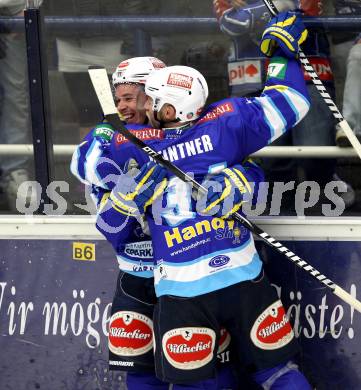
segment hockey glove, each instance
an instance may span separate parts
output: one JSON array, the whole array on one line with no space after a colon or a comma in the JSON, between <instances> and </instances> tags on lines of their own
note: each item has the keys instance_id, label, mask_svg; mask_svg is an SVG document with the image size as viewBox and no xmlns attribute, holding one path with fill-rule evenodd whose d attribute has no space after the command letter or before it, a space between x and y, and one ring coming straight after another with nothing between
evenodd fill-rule
<instances>
[{"instance_id":1,"label":"hockey glove","mask_svg":"<svg viewBox=\"0 0 361 390\"><path fill-rule=\"evenodd\" d=\"M167 178L166 180L167 171L159 165L153 162L149 162L136 172L133 168L132 173L122 174L119 178L117 183L110 195L113 204L112 205L115 209L121 213L135 217L145 213L147 207L152 204L157 197L163 192L167 184Z\"/></svg>"},{"instance_id":2,"label":"hockey glove","mask_svg":"<svg viewBox=\"0 0 361 390\"><path fill-rule=\"evenodd\" d=\"M201 213L212 215L216 217L225 218L238 211L241 206L246 201L247 194L251 194L252 190L250 185L244 174L244 168L240 165L236 165L231 168L227 168L223 170L218 174L214 176L210 179L205 181L202 185L208 189L207 194L199 196L198 200L200 201L201 209Z\"/></svg>"},{"instance_id":3,"label":"hockey glove","mask_svg":"<svg viewBox=\"0 0 361 390\"><path fill-rule=\"evenodd\" d=\"M300 49L300 45L307 39L308 32L300 18L295 13L289 12L281 12L269 22L262 36L262 39L260 45L260 49L264 55L271 57L274 53L276 48L280 48L284 56L291 58L296 58Z\"/></svg>"}]
</instances>

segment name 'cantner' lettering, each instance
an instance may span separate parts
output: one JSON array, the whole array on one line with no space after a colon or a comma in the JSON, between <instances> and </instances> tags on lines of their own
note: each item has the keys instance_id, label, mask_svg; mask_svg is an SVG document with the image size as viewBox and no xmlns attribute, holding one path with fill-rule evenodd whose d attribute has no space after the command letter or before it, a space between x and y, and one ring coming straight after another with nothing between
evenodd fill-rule
<instances>
[{"instance_id":1,"label":"name 'cantner' lettering","mask_svg":"<svg viewBox=\"0 0 361 390\"><path fill-rule=\"evenodd\" d=\"M184 241L190 240L193 238L203 234L212 230L216 231L219 229L224 229L226 224L229 229L232 230L234 226L234 221L226 221L222 219L218 218L213 218L210 220L205 220L198 222L193 225L184 228L180 230L177 226L169 231L165 231L164 234L168 248L174 247L175 243L180 244Z\"/></svg>"},{"instance_id":2,"label":"name 'cantner' lettering","mask_svg":"<svg viewBox=\"0 0 361 390\"><path fill-rule=\"evenodd\" d=\"M199 138L193 139L195 140L188 141L167 147L166 149L162 150L162 154L165 159L171 161L176 161L185 157L189 157L208 152L213 150L213 146L209 135L204 135Z\"/></svg>"}]
</instances>

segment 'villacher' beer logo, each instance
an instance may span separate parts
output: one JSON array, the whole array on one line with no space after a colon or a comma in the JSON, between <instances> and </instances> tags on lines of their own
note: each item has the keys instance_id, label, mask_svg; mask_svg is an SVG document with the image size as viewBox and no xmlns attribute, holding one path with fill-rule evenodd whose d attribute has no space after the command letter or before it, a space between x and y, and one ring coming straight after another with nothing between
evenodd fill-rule
<instances>
[{"instance_id":1,"label":"'villacher' beer logo","mask_svg":"<svg viewBox=\"0 0 361 390\"><path fill-rule=\"evenodd\" d=\"M153 343L153 338L152 334L153 324L149 318L141 314L130 311L120 311L113 314L110 320L108 343L110 351L119 356L137 356L145 353L152 349Z\"/></svg>"},{"instance_id":2,"label":"'villacher' beer logo","mask_svg":"<svg viewBox=\"0 0 361 390\"><path fill-rule=\"evenodd\" d=\"M214 331L208 328L192 327L187 327L185 328L181 328L173 329L164 334L162 341L162 345L164 353L169 363L176 368L186 370L195 369L203 366L212 360L216 336Z\"/></svg>"},{"instance_id":3,"label":"'villacher' beer logo","mask_svg":"<svg viewBox=\"0 0 361 390\"><path fill-rule=\"evenodd\" d=\"M293 331L288 319L281 301L279 300L268 307L256 320L251 330L251 339L255 345L262 349L271 350L280 348L288 344L293 339L294 335Z\"/></svg>"}]
</instances>

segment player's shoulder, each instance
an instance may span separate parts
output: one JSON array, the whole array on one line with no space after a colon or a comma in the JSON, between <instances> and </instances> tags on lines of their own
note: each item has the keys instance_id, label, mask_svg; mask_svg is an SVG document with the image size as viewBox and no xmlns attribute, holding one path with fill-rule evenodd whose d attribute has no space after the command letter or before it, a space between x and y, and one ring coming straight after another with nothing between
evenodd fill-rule
<instances>
[{"instance_id":1,"label":"player's shoulder","mask_svg":"<svg viewBox=\"0 0 361 390\"><path fill-rule=\"evenodd\" d=\"M238 115L239 107L239 103L240 103L239 99L233 98L226 98L211 104L205 109L200 117L197 122L197 124L200 124L218 120L234 115Z\"/></svg>"}]
</instances>

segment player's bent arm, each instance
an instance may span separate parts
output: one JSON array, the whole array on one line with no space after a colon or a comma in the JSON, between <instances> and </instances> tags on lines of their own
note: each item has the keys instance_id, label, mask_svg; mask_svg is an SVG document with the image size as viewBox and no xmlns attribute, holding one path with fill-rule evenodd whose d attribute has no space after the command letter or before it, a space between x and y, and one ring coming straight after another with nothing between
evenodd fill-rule
<instances>
[{"instance_id":1,"label":"player's bent arm","mask_svg":"<svg viewBox=\"0 0 361 390\"><path fill-rule=\"evenodd\" d=\"M230 99L236 107L232 116L234 118L238 115L236 120L228 120L227 127L232 128L239 143L242 152L242 156L247 156L269 144L300 122L306 115L309 110L310 105L310 101L301 67L299 63L296 59L288 59L279 55L277 55L271 59L268 69L267 81L261 96L247 99L243 98L238 98Z\"/></svg>"},{"instance_id":2,"label":"player's bent arm","mask_svg":"<svg viewBox=\"0 0 361 390\"><path fill-rule=\"evenodd\" d=\"M98 230L107 240L113 247L117 253L118 253L128 240L137 222L137 218L131 216L121 208L119 208L112 198L111 191L106 191L99 188L93 188L92 196L95 198L97 206L96 227Z\"/></svg>"},{"instance_id":3,"label":"player's bent arm","mask_svg":"<svg viewBox=\"0 0 361 390\"><path fill-rule=\"evenodd\" d=\"M260 184L265 181L265 175L263 169L258 166L250 157L242 165L242 172L245 179L250 184L251 190L248 189L248 197L252 205L255 205L259 196L258 195L260 191Z\"/></svg>"},{"instance_id":4,"label":"player's bent arm","mask_svg":"<svg viewBox=\"0 0 361 390\"><path fill-rule=\"evenodd\" d=\"M250 159L241 164L237 164L231 167L223 169L221 172L207 179L202 185L208 189L208 194L199 196L200 206L199 211L203 214L211 215L222 218L226 218L240 209L242 205L246 202L256 203L259 197L258 195L259 191L260 183L264 181L264 174L262 169Z\"/></svg>"},{"instance_id":5,"label":"player's bent arm","mask_svg":"<svg viewBox=\"0 0 361 390\"><path fill-rule=\"evenodd\" d=\"M268 144L272 142L286 131L298 124L308 113L310 106L310 100L300 63L294 59L288 59L285 57L276 55L272 58L268 67L267 77L267 81L263 91L260 97L254 98L255 102L261 106L264 117L271 131L271 136L268 141Z\"/></svg>"},{"instance_id":6,"label":"player's bent arm","mask_svg":"<svg viewBox=\"0 0 361 390\"><path fill-rule=\"evenodd\" d=\"M110 144L115 132L109 124L101 123L89 132L73 153L70 168L73 175L86 185L94 185L98 187L110 190L114 187L116 177L122 172L112 157Z\"/></svg>"},{"instance_id":7,"label":"player's bent arm","mask_svg":"<svg viewBox=\"0 0 361 390\"><path fill-rule=\"evenodd\" d=\"M153 162L149 162L138 169L135 168L117 177L116 184L112 190L107 192L100 190L98 197L98 210L96 226L118 251L118 242L122 243L128 239L133 226L137 220L140 224L147 208L153 203L156 198L162 194L167 184L167 172L164 168Z\"/></svg>"},{"instance_id":8,"label":"player's bent arm","mask_svg":"<svg viewBox=\"0 0 361 390\"><path fill-rule=\"evenodd\" d=\"M265 23L265 16L268 12L263 0L259 0L251 4L247 4L243 7L231 7L229 3L224 4L222 1L214 1L214 11L217 17L220 27L223 32L231 37L239 37L254 31L256 27L259 27Z\"/></svg>"}]
</instances>

